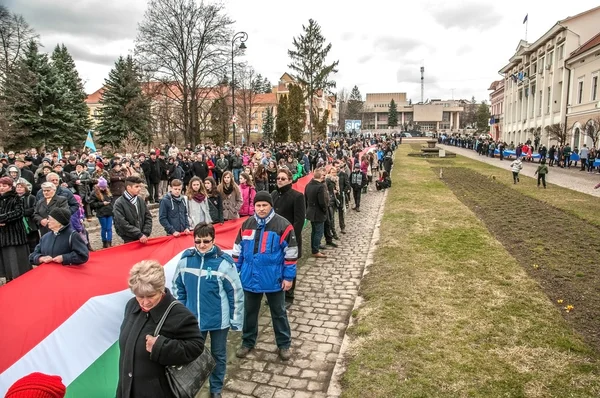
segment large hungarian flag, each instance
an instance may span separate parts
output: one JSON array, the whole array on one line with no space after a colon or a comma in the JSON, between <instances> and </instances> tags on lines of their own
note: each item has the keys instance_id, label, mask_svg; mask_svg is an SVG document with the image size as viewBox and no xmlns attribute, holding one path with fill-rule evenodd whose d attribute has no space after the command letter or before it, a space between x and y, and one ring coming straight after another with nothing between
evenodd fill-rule
<instances>
[{"instance_id":1,"label":"large hungarian flag","mask_svg":"<svg viewBox=\"0 0 600 398\"><path fill-rule=\"evenodd\" d=\"M118 337L126 303L133 296L128 287L128 272L134 264L145 259L155 259L164 265L168 287L170 287L175 268L182 252L193 245L193 236L178 237L165 237L150 239L146 245L135 242L91 253L89 261L81 266L64 266L56 264L43 264L5 286L0 287L0 396L4 396L9 387L19 378L36 371L61 376L67 388L67 397L114 397L118 376ZM245 218L216 225L216 244L224 250L231 250L237 233ZM311 177L307 176L299 180L293 187L302 192Z\"/></svg>"}]
</instances>

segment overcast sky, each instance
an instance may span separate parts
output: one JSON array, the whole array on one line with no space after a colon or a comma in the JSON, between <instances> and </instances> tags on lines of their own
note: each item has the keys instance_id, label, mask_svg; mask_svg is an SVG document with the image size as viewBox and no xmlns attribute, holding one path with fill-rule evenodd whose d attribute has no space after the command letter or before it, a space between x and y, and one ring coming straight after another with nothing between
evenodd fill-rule
<instances>
[{"instance_id":1,"label":"overcast sky","mask_svg":"<svg viewBox=\"0 0 600 398\"><path fill-rule=\"evenodd\" d=\"M320 24L324 35L333 45L329 60L339 59L339 73L334 76L338 89L358 86L362 94L378 92L404 92L415 102L420 101L420 65L425 65L425 98L457 99L475 96L477 100L488 99L487 89L492 81L499 79L498 70L506 64L525 34L524 16L529 13L528 40L533 42L561 19L598 6L598 0L559 1L551 4L546 0L505 0L496 4L482 0L462 1L425 0L420 2L337 0L304 0L299 2L284 0L223 0L227 11L236 22L234 27L249 34L245 59L274 84L287 69L289 61L287 54L293 38L302 32L302 27L311 17ZM147 3L143 0L2 0L12 12L21 13L40 36L45 50L50 52L57 43L64 43L73 56L88 93L100 88L117 58L132 51L137 25L141 21Z\"/></svg>"}]
</instances>

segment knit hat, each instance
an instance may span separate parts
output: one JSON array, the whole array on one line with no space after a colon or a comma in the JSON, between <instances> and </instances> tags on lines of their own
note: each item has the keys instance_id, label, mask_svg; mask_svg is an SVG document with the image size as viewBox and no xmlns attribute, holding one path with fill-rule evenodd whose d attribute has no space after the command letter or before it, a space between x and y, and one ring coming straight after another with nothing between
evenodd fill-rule
<instances>
[{"instance_id":1,"label":"knit hat","mask_svg":"<svg viewBox=\"0 0 600 398\"><path fill-rule=\"evenodd\" d=\"M69 210L62 208L55 208L50 211L50 212L49 216L53 218L63 226L67 226L70 222L71 214Z\"/></svg>"},{"instance_id":2,"label":"knit hat","mask_svg":"<svg viewBox=\"0 0 600 398\"><path fill-rule=\"evenodd\" d=\"M102 177L100 177L97 184L99 188L104 189L108 187L108 183L106 179Z\"/></svg>"},{"instance_id":3,"label":"knit hat","mask_svg":"<svg viewBox=\"0 0 600 398\"><path fill-rule=\"evenodd\" d=\"M14 183L13 179L5 176L5 177L0 178L0 184L7 185L11 185L11 187Z\"/></svg>"},{"instance_id":4,"label":"knit hat","mask_svg":"<svg viewBox=\"0 0 600 398\"><path fill-rule=\"evenodd\" d=\"M66 388L60 376L52 376L37 372L28 375L18 380L10 387L5 396L5 398L63 398L66 393Z\"/></svg>"},{"instance_id":5,"label":"knit hat","mask_svg":"<svg viewBox=\"0 0 600 398\"><path fill-rule=\"evenodd\" d=\"M104 163L100 162L96 162L96 167L99 167L100 169L104 169L105 166Z\"/></svg>"},{"instance_id":6,"label":"knit hat","mask_svg":"<svg viewBox=\"0 0 600 398\"><path fill-rule=\"evenodd\" d=\"M257 203L262 201L265 202L269 203L272 207L273 205L273 201L271 195L266 191L260 191L258 192L257 192L254 199L254 203Z\"/></svg>"},{"instance_id":7,"label":"knit hat","mask_svg":"<svg viewBox=\"0 0 600 398\"><path fill-rule=\"evenodd\" d=\"M52 163L52 160L50 158L46 157L45 156L42 160L42 162Z\"/></svg>"}]
</instances>

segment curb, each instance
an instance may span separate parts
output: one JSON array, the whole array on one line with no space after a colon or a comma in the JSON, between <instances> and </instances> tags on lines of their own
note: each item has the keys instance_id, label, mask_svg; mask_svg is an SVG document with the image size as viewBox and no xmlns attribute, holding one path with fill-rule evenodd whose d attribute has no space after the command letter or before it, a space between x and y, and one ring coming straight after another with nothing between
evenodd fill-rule
<instances>
[{"instance_id":1,"label":"curb","mask_svg":"<svg viewBox=\"0 0 600 398\"><path fill-rule=\"evenodd\" d=\"M347 352L350 346L350 338L347 333L348 329L354 325L355 322L351 314L344 336L332 374L327 392L327 397L340 397L342 391L341 382L341 378L346 370L346 365L345 361ZM385 189L382 201L379 208L373 233L370 244L370 248L368 252L361 280L369 273L369 268L373 263L374 252L377 248L377 244L380 236L380 226L383 215L389 189ZM357 309L362 305L363 299L359 292L356 297L352 312Z\"/></svg>"}]
</instances>

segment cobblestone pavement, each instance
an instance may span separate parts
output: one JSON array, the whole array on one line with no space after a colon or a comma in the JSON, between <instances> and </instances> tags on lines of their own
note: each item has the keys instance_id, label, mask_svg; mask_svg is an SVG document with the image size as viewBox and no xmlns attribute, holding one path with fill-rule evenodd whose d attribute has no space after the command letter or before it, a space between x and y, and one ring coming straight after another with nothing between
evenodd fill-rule
<instances>
[{"instance_id":1,"label":"cobblestone pavement","mask_svg":"<svg viewBox=\"0 0 600 398\"><path fill-rule=\"evenodd\" d=\"M245 360L232 359L228 365L228 376L222 398L316 398L325 397L357 295L379 209L383 204L383 192L370 192L362 197L361 213L349 209L346 214L346 235L340 234L339 247L326 250L328 258L317 260L311 257L304 259L299 266L294 304L288 311L288 317L292 331L292 359L287 362L279 361L269 312L263 308L259 322L260 328L256 347ZM239 335L234 346L230 340L229 352L233 352L239 345Z\"/></svg>"},{"instance_id":2,"label":"cobblestone pavement","mask_svg":"<svg viewBox=\"0 0 600 398\"><path fill-rule=\"evenodd\" d=\"M585 171L580 171L580 162L577 167L566 168L550 167L550 171L546 179L548 183L557 185L594 196L600 197L600 189L594 189L595 185L600 182L600 175L597 173L588 173ZM451 152L501 168L509 171L512 160L508 160L500 161L499 158L492 158L478 155L476 151L447 145L437 145ZM538 165L538 162L523 162L523 167L521 174L526 176L533 177Z\"/></svg>"}]
</instances>

